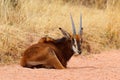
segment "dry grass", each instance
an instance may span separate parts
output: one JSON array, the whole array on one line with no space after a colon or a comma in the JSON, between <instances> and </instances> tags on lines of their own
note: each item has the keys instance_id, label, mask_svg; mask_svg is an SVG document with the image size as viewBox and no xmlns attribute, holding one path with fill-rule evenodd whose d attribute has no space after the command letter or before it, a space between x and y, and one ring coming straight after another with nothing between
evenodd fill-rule
<instances>
[{"instance_id":1,"label":"dry grass","mask_svg":"<svg viewBox=\"0 0 120 80\"><path fill-rule=\"evenodd\" d=\"M120 1L118 0L112 0L107 3L103 2L108 0L91 0L92 2L96 1L95 3L89 2L89 0L80 0L82 1L78 0L75 2L73 0L67 1L69 0L53 0L49 1L49 0L44 1L40 0L18 0L18 3L13 0L6 0L6 2L2 2L5 0L0 0L1 3L0 8L0 38L0 62L1 64L8 63L14 63L19 61L22 52L29 46L37 41L43 36L50 36L54 38L56 38L62 36L59 30L58 31L58 27L61 27L71 32L71 24L70 20L69 13L72 13L77 29L78 31L79 27L78 28L79 24L80 11L83 15L83 20L84 34L83 36L85 40L89 43L91 47L92 53L97 53L103 51L103 50L116 49L120 48L120 17L119 12L120 14L119 5ZM87 53L85 49L84 50L83 54ZM93 6L91 8L89 4ZM84 6L80 6L82 5L86 5ZM81 5L79 5L80 2ZM102 6L104 7L99 7Z\"/></svg>"}]
</instances>

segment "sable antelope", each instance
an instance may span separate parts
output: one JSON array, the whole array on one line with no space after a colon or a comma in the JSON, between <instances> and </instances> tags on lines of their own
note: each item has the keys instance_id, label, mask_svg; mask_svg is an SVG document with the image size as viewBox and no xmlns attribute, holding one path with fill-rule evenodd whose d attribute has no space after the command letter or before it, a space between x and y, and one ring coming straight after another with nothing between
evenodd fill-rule
<instances>
[{"instance_id":1,"label":"sable antelope","mask_svg":"<svg viewBox=\"0 0 120 80\"><path fill-rule=\"evenodd\" d=\"M66 31L61 28L58 29L62 32L62 34L65 36L59 39L53 39L49 37L44 37L39 40L39 42L31 46L26 50L25 51L21 60L21 66L26 67L33 68L31 67L36 67L49 68L62 69L66 68L67 64L67 63L74 53L79 54L81 54L82 50L81 52L82 36L82 14L80 17L80 30L78 34L76 34L76 32L74 22L72 16L70 15L72 23L73 35L71 35Z\"/></svg>"}]
</instances>

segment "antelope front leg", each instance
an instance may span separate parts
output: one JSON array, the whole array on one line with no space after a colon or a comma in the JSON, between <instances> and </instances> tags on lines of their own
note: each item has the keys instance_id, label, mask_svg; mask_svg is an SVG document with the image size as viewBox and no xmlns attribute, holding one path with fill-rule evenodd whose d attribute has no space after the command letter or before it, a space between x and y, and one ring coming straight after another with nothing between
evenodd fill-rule
<instances>
[{"instance_id":1,"label":"antelope front leg","mask_svg":"<svg viewBox=\"0 0 120 80\"><path fill-rule=\"evenodd\" d=\"M49 49L50 50L49 55L49 57L48 64L52 65L54 68L59 69L65 69L65 68L61 63L57 57L54 51L55 50Z\"/></svg>"},{"instance_id":2,"label":"antelope front leg","mask_svg":"<svg viewBox=\"0 0 120 80\"><path fill-rule=\"evenodd\" d=\"M55 54L51 60L50 58L50 65L53 65L55 67L53 68L60 69L65 69L65 68L61 63Z\"/></svg>"}]
</instances>

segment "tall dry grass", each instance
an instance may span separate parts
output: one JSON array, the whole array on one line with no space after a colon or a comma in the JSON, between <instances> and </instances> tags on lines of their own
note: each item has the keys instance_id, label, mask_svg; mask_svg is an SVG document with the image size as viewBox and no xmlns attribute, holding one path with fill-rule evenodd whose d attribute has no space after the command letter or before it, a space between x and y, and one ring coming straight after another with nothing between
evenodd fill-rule
<instances>
[{"instance_id":1,"label":"tall dry grass","mask_svg":"<svg viewBox=\"0 0 120 80\"><path fill-rule=\"evenodd\" d=\"M119 49L120 47L120 14L119 16L120 11L119 7L120 0L75 0L77 1L71 0L44 0L46 1L38 0L0 0L0 38L0 64L8 63L14 63L19 62L22 53L27 47L36 42L43 36L50 36L54 38L58 38L58 37L62 36L59 30L58 31L58 27L61 27L65 29L70 32L71 32L71 24L69 14L70 12L72 14L76 25L77 30L79 30L79 21L80 13L84 14L83 15L83 21L84 35L83 33L84 40L88 42L91 47L92 52L90 53L96 53L100 52L104 50L115 49ZM83 54L87 53L85 49L84 48L83 53Z\"/></svg>"}]
</instances>

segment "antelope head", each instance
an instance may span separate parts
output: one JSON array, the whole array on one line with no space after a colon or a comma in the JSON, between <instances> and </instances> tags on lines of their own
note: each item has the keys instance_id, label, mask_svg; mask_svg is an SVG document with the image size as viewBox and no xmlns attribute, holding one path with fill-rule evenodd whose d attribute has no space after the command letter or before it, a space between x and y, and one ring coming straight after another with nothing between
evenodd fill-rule
<instances>
[{"instance_id":1,"label":"antelope head","mask_svg":"<svg viewBox=\"0 0 120 80\"><path fill-rule=\"evenodd\" d=\"M71 35L66 31L61 28L59 28L63 34L67 39L71 40L71 43L72 49L76 55L79 54L83 53L82 52L81 50L82 40L82 35L83 31L82 24L82 13L80 16L80 22L78 34L77 35L76 31L73 19L71 13L70 15L72 26L72 30L73 34Z\"/></svg>"}]
</instances>

